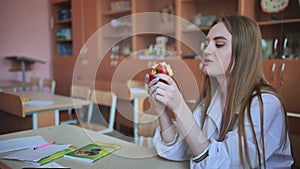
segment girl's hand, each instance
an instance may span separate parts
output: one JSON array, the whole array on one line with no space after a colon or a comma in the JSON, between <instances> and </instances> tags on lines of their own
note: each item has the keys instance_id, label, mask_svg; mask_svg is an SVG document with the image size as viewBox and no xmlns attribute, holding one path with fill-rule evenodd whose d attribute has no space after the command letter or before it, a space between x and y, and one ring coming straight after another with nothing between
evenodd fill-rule
<instances>
[{"instance_id":1,"label":"girl's hand","mask_svg":"<svg viewBox=\"0 0 300 169\"><path fill-rule=\"evenodd\" d=\"M158 75L155 74L154 76L155 78L150 81L149 76L149 74L146 74L145 79L146 84L148 84L148 92L149 96L150 100L149 98L151 105L153 105L155 107L155 111L159 116L165 111L166 107L166 105L164 105L164 104L160 102L155 98L156 94L155 95L158 85L159 79Z\"/></svg>"},{"instance_id":2,"label":"girl's hand","mask_svg":"<svg viewBox=\"0 0 300 169\"><path fill-rule=\"evenodd\" d=\"M156 73L157 77L148 83L149 87L149 91L148 91L151 98L155 98L156 102L162 103L162 104L166 106L174 112L175 113L180 111L175 111L177 110L181 110L181 108L183 101L182 96L179 90L177 85L173 79L169 76L164 74L157 74ZM159 82L159 80L165 81L163 82Z\"/></svg>"}]
</instances>

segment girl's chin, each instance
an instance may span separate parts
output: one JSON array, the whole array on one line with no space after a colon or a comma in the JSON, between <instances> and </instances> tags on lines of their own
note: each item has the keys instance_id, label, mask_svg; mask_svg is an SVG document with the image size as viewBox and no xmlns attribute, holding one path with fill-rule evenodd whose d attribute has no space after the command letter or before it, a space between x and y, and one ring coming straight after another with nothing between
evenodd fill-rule
<instances>
[{"instance_id":1,"label":"girl's chin","mask_svg":"<svg viewBox=\"0 0 300 169\"><path fill-rule=\"evenodd\" d=\"M210 75L209 70L207 66L203 66L202 70L204 74L209 75Z\"/></svg>"},{"instance_id":2,"label":"girl's chin","mask_svg":"<svg viewBox=\"0 0 300 169\"><path fill-rule=\"evenodd\" d=\"M220 72L218 72L211 70L206 67L202 67L204 68L202 70L205 75L215 77L221 76L225 76L225 71L224 73Z\"/></svg>"}]
</instances>

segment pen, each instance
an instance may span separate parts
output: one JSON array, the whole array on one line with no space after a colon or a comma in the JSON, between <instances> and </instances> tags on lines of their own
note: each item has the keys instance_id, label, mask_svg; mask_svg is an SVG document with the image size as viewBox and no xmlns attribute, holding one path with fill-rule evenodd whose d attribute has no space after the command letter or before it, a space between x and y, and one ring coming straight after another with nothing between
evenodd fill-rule
<instances>
[{"instance_id":1,"label":"pen","mask_svg":"<svg viewBox=\"0 0 300 169\"><path fill-rule=\"evenodd\" d=\"M38 146L34 147L34 150L40 149L51 145L55 143L56 142L52 141L51 142Z\"/></svg>"}]
</instances>

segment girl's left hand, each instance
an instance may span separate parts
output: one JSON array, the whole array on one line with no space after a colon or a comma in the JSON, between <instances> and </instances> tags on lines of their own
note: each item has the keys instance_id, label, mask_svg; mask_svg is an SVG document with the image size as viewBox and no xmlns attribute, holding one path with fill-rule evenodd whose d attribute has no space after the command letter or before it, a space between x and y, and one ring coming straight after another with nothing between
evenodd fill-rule
<instances>
[{"instance_id":1,"label":"girl's left hand","mask_svg":"<svg viewBox=\"0 0 300 169\"><path fill-rule=\"evenodd\" d=\"M178 112L175 110L181 110L182 102L183 104L183 99L178 87L176 83L170 76L163 74L157 74L158 78L161 80L165 81L167 83L162 82L158 82L157 85L155 92L153 94L156 100L157 100L165 105L175 113Z\"/></svg>"}]
</instances>

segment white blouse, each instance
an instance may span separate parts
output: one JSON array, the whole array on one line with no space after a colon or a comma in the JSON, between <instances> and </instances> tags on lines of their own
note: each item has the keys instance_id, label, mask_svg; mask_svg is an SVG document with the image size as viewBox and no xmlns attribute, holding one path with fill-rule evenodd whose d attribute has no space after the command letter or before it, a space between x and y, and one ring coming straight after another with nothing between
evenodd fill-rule
<instances>
[{"instance_id":1,"label":"white blouse","mask_svg":"<svg viewBox=\"0 0 300 169\"><path fill-rule=\"evenodd\" d=\"M221 110L220 97L214 96L207 113L207 118L205 121L203 128L203 132L210 141L209 150L209 155L202 161L196 164L192 159L193 157L184 139L184 136L181 132L179 138L176 144L172 146L166 146L161 141L160 128L157 127L153 141L155 148L159 155L167 159L178 161L190 160L190 168L196 169L209 168L218 169L216 168L229 169L242 168L242 166L239 154L238 131L237 126L225 136L227 137L221 142L216 141L220 133L222 116ZM279 168L290 168L293 163L293 159L291 153L289 137L283 138L285 129L284 126L284 119L282 106L278 98L271 94L262 94L264 113L264 138L266 162L266 168L270 169ZM245 115L245 128L248 144L249 155L252 166L258 163L255 145L251 132L251 127L248 119ZM256 96L251 105L251 115L256 136L260 140L261 131L260 122L260 115L258 98ZM202 112L200 107L194 111L194 117L199 126L201 126L200 121ZM259 147L261 148L261 143L259 140ZM262 163L260 167L264 168ZM244 161L247 167L246 160ZM262 155L262 150L260 149L261 153Z\"/></svg>"}]
</instances>

